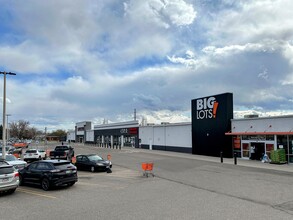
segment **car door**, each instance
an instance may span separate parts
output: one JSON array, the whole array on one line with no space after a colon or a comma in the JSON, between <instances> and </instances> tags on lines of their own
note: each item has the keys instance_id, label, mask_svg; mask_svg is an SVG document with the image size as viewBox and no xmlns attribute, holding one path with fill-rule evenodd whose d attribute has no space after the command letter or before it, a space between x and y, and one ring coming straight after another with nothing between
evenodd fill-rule
<instances>
[{"instance_id":1,"label":"car door","mask_svg":"<svg viewBox=\"0 0 293 220\"><path fill-rule=\"evenodd\" d=\"M87 156L83 156L83 162L85 171L86 170L90 170L92 164L91 163L91 162Z\"/></svg>"},{"instance_id":2,"label":"car door","mask_svg":"<svg viewBox=\"0 0 293 220\"><path fill-rule=\"evenodd\" d=\"M26 169L25 167L26 171L23 174L23 181L29 183L37 183L37 178L38 174L37 167L37 163L34 163L30 164Z\"/></svg>"},{"instance_id":3,"label":"car door","mask_svg":"<svg viewBox=\"0 0 293 220\"><path fill-rule=\"evenodd\" d=\"M78 168L76 169L82 170L82 157L84 156L80 155L76 157L76 161L75 166Z\"/></svg>"},{"instance_id":4,"label":"car door","mask_svg":"<svg viewBox=\"0 0 293 220\"><path fill-rule=\"evenodd\" d=\"M89 161L87 157L83 155L84 156L80 156L79 161L79 166L81 170L85 170L89 168L86 167L90 166L88 164Z\"/></svg>"},{"instance_id":5,"label":"car door","mask_svg":"<svg viewBox=\"0 0 293 220\"><path fill-rule=\"evenodd\" d=\"M49 164L51 163L43 162L39 162L37 165L36 171L35 176L36 174L36 179L38 179L39 184L43 178L44 177L45 177L50 170L52 170L53 167Z\"/></svg>"}]
</instances>

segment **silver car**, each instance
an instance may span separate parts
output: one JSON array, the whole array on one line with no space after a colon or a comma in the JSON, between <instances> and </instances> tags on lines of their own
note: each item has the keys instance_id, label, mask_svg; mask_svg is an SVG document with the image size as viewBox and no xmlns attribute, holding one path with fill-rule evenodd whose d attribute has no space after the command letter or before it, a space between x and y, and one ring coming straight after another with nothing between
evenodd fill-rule
<instances>
[{"instance_id":1,"label":"silver car","mask_svg":"<svg viewBox=\"0 0 293 220\"><path fill-rule=\"evenodd\" d=\"M0 193L6 192L11 193L15 192L15 191L19 185L19 174L14 167L1 159L0 162Z\"/></svg>"},{"instance_id":2,"label":"silver car","mask_svg":"<svg viewBox=\"0 0 293 220\"><path fill-rule=\"evenodd\" d=\"M5 159L7 163L14 166L16 170L18 170L22 169L27 166L27 162L24 161L16 158L14 155L10 154L6 154L6 155ZM0 159L2 156L2 154L0 154Z\"/></svg>"}]
</instances>

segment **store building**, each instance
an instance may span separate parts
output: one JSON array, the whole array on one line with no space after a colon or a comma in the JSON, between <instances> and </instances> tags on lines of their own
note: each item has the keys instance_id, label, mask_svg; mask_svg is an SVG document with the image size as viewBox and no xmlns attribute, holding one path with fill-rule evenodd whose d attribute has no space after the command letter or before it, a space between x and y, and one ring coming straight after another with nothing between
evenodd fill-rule
<instances>
[{"instance_id":1,"label":"store building","mask_svg":"<svg viewBox=\"0 0 293 220\"><path fill-rule=\"evenodd\" d=\"M85 122L80 122L76 123L75 130L75 141L79 143L84 143L86 139L86 132L87 130L91 130L92 129L91 126L91 122L87 121L83 121Z\"/></svg>"},{"instance_id":2,"label":"store building","mask_svg":"<svg viewBox=\"0 0 293 220\"><path fill-rule=\"evenodd\" d=\"M287 162L293 164L293 115L260 118L258 117L251 118L233 119L233 93L224 93L220 94L191 100L192 122L184 123L168 123L140 125L137 120L118 123L95 125L93 131L91 128L91 122L82 122L76 123L75 130L68 133L67 140L83 143L91 143L101 147L107 147L116 148L129 147L180 152L219 157L221 154L225 157L231 157L236 156L247 159L253 159L260 160L263 154L270 156L270 150L285 149Z\"/></svg>"},{"instance_id":3,"label":"store building","mask_svg":"<svg viewBox=\"0 0 293 220\"><path fill-rule=\"evenodd\" d=\"M75 130L69 130L67 133L67 141L70 142L75 142L76 138L76 134Z\"/></svg>"},{"instance_id":4,"label":"store building","mask_svg":"<svg viewBox=\"0 0 293 220\"><path fill-rule=\"evenodd\" d=\"M232 157L231 136L225 136L226 132L231 130L231 123L230 121L233 117L233 93L224 93L222 94L214 95L200 98L192 100L191 106L192 114L192 153L195 154L210 156L220 156L221 154L225 157Z\"/></svg>"},{"instance_id":5,"label":"store building","mask_svg":"<svg viewBox=\"0 0 293 220\"><path fill-rule=\"evenodd\" d=\"M238 154L238 156L243 158L260 160L260 159L264 153L270 156L270 150L285 149L286 153L287 162L293 163L293 115L288 115L286 116L264 117L260 118L258 117L238 119L231 119L231 130L225 134L228 136L233 136L232 146L234 151Z\"/></svg>"},{"instance_id":6,"label":"store building","mask_svg":"<svg viewBox=\"0 0 293 220\"><path fill-rule=\"evenodd\" d=\"M126 146L131 147L139 147L139 140L138 136L139 132L139 122L136 120L132 121L118 123L104 124L94 126L94 140L97 145L101 147L121 148L122 147Z\"/></svg>"},{"instance_id":7,"label":"store building","mask_svg":"<svg viewBox=\"0 0 293 220\"><path fill-rule=\"evenodd\" d=\"M190 121L185 123L162 123L158 125L148 125L139 127L139 133L140 147L145 149L158 150L171 151L188 153L192 153L191 133L191 125Z\"/></svg>"}]
</instances>

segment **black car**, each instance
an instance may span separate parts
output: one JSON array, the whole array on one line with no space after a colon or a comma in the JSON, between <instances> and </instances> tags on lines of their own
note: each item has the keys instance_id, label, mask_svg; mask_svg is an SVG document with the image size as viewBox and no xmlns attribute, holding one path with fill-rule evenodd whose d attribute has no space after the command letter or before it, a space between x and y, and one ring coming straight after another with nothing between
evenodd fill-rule
<instances>
[{"instance_id":1,"label":"black car","mask_svg":"<svg viewBox=\"0 0 293 220\"><path fill-rule=\"evenodd\" d=\"M68 161L62 160L44 160L42 161L37 161L32 163L23 169L19 170L19 174L20 184L21 185L25 183L39 185L41 186L43 190L48 190L53 187L58 186L65 186L63 185L71 186L75 184L78 180L76 167Z\"/></svg>"},{"instance_id":2,"label":"black car","mask_svg":"<svg viewBox=\"0 0 293 220\"><path fill-rule=\"evenodd\" d=\"M88 155L80 155L76 156L76 161L75 166L80 170L90 170L91 172L100 171L106 171L113 167L111 161L107 160L104 160L103 158L96 154L90 154Z\"/></svg>"}]
</instances>

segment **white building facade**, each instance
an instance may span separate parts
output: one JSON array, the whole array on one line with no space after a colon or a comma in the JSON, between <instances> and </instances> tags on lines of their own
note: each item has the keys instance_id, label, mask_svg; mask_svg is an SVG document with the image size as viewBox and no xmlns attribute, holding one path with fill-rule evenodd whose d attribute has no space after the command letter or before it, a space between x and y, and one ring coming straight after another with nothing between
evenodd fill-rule
<instances>
[{"instance_id":1,"label":"white building facade","mask_svg":"<svg viewBox=\"0 0 293 220\"><path fill-rule=\"evenodd\" d=\"M263 153L270 155L271 150L285 149L287 162L293 163L293 115L288 115L284 116L271 117L234 119L231 120L231 126L232 130L225 135L233 135L233 141L232 145L234 152L237 152L239 157L240 156L243 158L251 159L252 155L252 149L256 148L257 154L255 159L259 160Z\"/></svg>"},{"instance_id":2,"label":"white building facade","mask_svg":"<svg viewBox=\"0 0 293 220\"><path fill-rule=\"evenodd\" d=\"M191 123L177 123L171 124L167 123L163 123L159 125L139 126L139 133L140 147L146 149L157 150L174 151L179 152L192 153Z\"/></svg>"}]
</instances>

